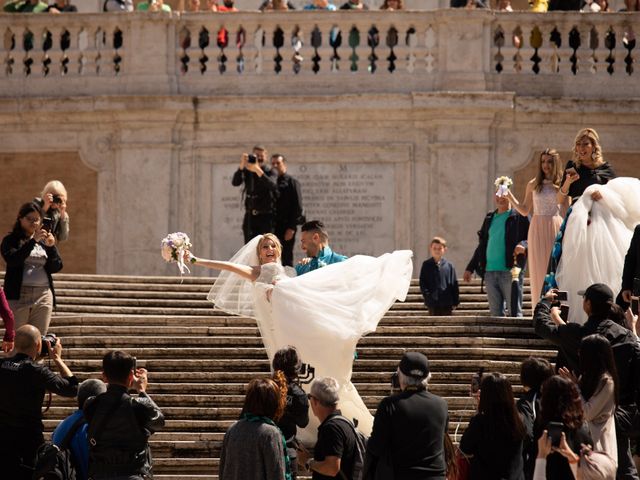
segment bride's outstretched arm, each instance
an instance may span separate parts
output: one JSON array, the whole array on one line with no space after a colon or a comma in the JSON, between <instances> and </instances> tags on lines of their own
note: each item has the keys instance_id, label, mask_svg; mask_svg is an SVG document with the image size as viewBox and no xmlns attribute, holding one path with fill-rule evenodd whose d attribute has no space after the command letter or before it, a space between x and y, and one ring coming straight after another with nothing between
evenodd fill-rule
<instances>
[{"instance_id":1,"label":"bride's outstretched arm","mask_svg":"<svg viewBox=\"0 0 640 480\"><path fill-rule=\"evenodd\" d=\"M255 281L258 277L260 273L260 266L250 266L223 261L215 261L192 256L191 263L208 268L218 270L225 270L237 274L250 281Z\"/></svg>"}]
</instances>

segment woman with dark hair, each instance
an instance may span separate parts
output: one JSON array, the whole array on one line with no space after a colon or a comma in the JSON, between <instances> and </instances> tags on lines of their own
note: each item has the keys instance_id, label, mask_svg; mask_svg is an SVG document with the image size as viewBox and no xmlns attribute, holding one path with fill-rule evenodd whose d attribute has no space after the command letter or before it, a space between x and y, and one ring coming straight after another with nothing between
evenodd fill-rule
<instances>
[{"instance_id":1,"label":"woman with dark hair","mask_svg":"<svg viewBox=\"0 0 640 480\"><path fill-rule=\"evenodd\" d=\"M542 387L541 410L540 421L537 426L537 439L541 436L544 430L550 430L548 426L550 422L557 422L562 424L567 444L572 451L577 452L581 451L581 444L593 445L585 419L580 393L576 384L570 380L558 375L554 375L545 381ZM547 480L564 480L574 478L567 458L560 453L555 451L547 456L546 473Z\"/></svg>"},{"instance_id":2,"label":"woman with dark hair","mask_svg":"<svg viewBox=\"0 0 640 480\"><path fill-rule=\"evenodd\" d=\"M7 264L4 282L4 290L10 307L14 314L16 330L27 323L38 328L43 335L47 332L55 302L52 274L61 270L63 265L57 249L54 235L42 227L43 212L36 203L27 203L21 206L12 232L5 236L0 247L2 256Z\"/></svg>"},{"instance_id":3,"label":"woman with dark hair","mask_svg":"<svg viewBox=\"0 0 640 480\"><path fill-rule=\"evenodd\" d=\"M562 176L562 167L559 153L554 149L547 148L540 154L536 176L527 183L524 200L520 203L509 189L507 195L511 201L513 206L521 215L526 216L532 213L528 235L527 249L528 253L528 266L531 284L532 300L537 301L541 295L549 259L554 241L562 223L561 209L566 210L568 203L566 196L562 199L562 203L557 202L557 196Z\"/></svg>"},{"instance_id":4,"label":"woman with dark hair","mask_svg":"<svg viewBox=\"0 0 640 480\"><path fill-rule=\"evenodd\" d=\"M287 384L286 407L282 416L277 423L285 438L287 451L291 462L292 476L293 480L297 479L297 443L296 439L297 427L304 428L309 422L309 402L306 394L299 384L298 377L302 363L296 349L292 345L288 347L278 350L274 356L272 363L273 370L276 375L280 371L286 379Z\"/></svg>"},{"instance_id":5,"label":"woman with dark hair","mask_svg":"<svg viewBox=\"0 0 640 480\"><path fill-rule=\"evenodd\" d=\"M461 453L470 458L470 479L487 480L492 479L519 480L523 479L523 466L522 449L525 436L525 428L516 408L511 384L505 376L499 373L491 373L483 377L480 388L480 399L478 407L478 412L471 420L461 439L460 446Z\"/></svg>"},{"instance_id":6,"label":"woman with dark hair","mask_svg":"<svg viewBox=\"0 0 640 480\"><path fill-rule=\"evenodd\" d=\"M546 359L534 357L529 357L521 363L520 379L525 391L525 393L518 400L516 406L523 419L526 435L523 446L523 455L525 479L530 480L533 476L537 451L536 438L534 432L537 417L540 411L540 401L542 384L555 373L550 363Z\"/></svg>"},{"instance_id":7,"label":"woman with dark hair","mask_svg":"<svg viewBox=\"0 0 640 480\"><path fill-rule=\"evenodd\" d=\"M224 437L220 457L219 476L220 480L244 480L253 479L276 480L291 479L290 463L286 452L285 441L282 433L275 423L282 416L286 403L286 380L282 372L276 372L275 379L255 379L250 382L248 387L241 418L228 429Z\"/></svg>"},{"instance_id":8,"label":"woman with dark hair","mask_svg":"<svg viewBox=\"0 0 640 480\"><path fill-rule=\"evenodd\" d=\"M618 400L618 379L616 366L613 355L613 351L609 342L603 335L594 334L586 337L582 340L579 351L580 373L579 385L582 396L584 413L593 442L594 450L605 452L617 461L617 447L614 414ZM564 368L562 372L568 372Z\"/></svg>"}]
</instances>

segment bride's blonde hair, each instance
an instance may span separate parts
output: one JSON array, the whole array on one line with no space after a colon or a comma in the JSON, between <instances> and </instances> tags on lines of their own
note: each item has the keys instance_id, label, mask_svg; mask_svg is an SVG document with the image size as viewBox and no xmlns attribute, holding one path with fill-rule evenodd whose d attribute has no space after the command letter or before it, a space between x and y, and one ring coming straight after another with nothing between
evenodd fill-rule
<instances>
[{"instance_id":1,"label":"bride's blonde hair","mask_svg":"<svg viewBox=\"0 0 640 480\"><path fill-rule=\"evenodd\" d=\"M594 160L598 163L605 160L603 158L601 145L600 145L598 133L592 128L584 128L578 132L575 138L573 152L573 159L577 166L581 165L577 151L577 145L583 138L587 138L593 147L593 151L592 155Z\"/></svg>"},{"instance_id":2,"label":"bride's blonde hair","mask_svg":"<svg viewBox=\"0 0 640 480\"><path fill-rule=\"evenodd\" d=\"M256 252L258 256L258 259L260 259L260 252L263 245L267 240L271 240L274 243L278 258L280 258L282 253L282 246L279 240L275 234L271 233L267 233L262 235L262 237L257 245Z\"/></svg>"}]
</instances>

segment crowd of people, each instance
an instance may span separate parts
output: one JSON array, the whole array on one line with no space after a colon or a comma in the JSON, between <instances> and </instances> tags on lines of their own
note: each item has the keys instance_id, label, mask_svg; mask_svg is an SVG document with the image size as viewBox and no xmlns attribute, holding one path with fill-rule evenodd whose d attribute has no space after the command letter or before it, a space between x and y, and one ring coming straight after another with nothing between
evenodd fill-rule
<instances>
[{"instance_id":1,"label":"crowd of people","mask_svg":"<svg viewBox=\"0 0 640 480\"><path fill-rule=\"evenodd\" d=\"M78 11L77 7L72 4L72 0L49 0L51 4L44 0L7 0L3 7L5 12L16 13L72 13ZM171 6L163 0L145 0L138 2L131 0L104 0L103 11L108 12L129 12L138 11L161 12L172 12ZM235 0L178 0L175 5L178 12L235 12L239 11L235 4ZM305 10L325 10L329 11L342 10L351 10L360 11L369 10L369 6L361 0L347 0L338 7L329 0L311 0L301 8ZM265 0L256 7L260 11L278 11L295 10L296 8L291 2L284 0ZM383 0L379 10L404 10L404 0Z\"/></svg>"},{"instance_id":2,"label":"crowd of people","mask_svg":"<svg viewBox=\"0 0 640 480\"><path fill-rule=\"evenodd\" d=\"M529 4L529 12L562 11L604 12L612 11L607 0L531 0ZM49 0L49 2L42 0L8 0L4 6L4 11L9 12L23 13L34 12L63 13L78 12L77 7L70 2L73 0ZM138 2L131 0L104 0L103 11L120 12L144 11L159 12L172 12L171 6L163 0L145 0ZM179 0L173 4L178 12L235 12L239 11L235 4L235 0ZM324 10L328 11L347 10L364 11L374 8L360 0L347 0L339 6L328 0L310 0L301 7L305 10ZM514 11L510 0L498 0L493 6L490 0L450 0L450 7L471 9L480 8L495 8L496 10L510 12ZM264 0L256 6L259 11L280 11L295 10L297 6L286 0ZM393 11L405 10L404 0L383 0L377 9ZM640 11L640 0L625 0L624 7L619 11Z\"/></svg>"},{"instance_id":3,"label":"crowd of people","mask_svg":"<svg viewBox=\"0 0 640 480\"><path fill-rule=\"evenodd\" d=\"M516 401L512 384L504 374L480 372L470 380L477 408L456 448L448 434L449 414L446 401L429 391L430 363L424 353L406 352L390 375L391 393L380 402L373 418L350 380L356 345L361 336L373 331L392 303L406 296L412 278L412 251L397 251L377 257L339 255L329 247L329 233L321 220L304 221L298 182L286 174L286 158L272 154L270 166L263 146L243 155L231 183L243 187L245 246L229 261L207 260L184 251L185 262L221 271L208 297L218 309L255 318L272 368L272 375L249 382L242 412L223 438L219 472L221 480L294 479L304 470L315 480L338 478L350 480L403 479L638 479L633 445L640 436L640 345L637 328L640 287L640 181L617 177L604 157L597 132L587 127L576 134L572 159L561 170L558 152L548 148L539 155L536 176L528 182L522 202L511 191L512 180L502 176L495 181L495 210L487 214L478 233L479 241L462 278L467 282L474 272L483 277L492 315L522 316L522 286L527 256L532 279L535 333L559 348L554 367L542 358L527 358L520 367L524 394ZM63 268L56 244L69 236L67 193L60 181L51 181L37 198L21 207L12 232L3 239L1 250L8 267L0 309L7 328L2 349L12 352L0 364L0 449L7 459L2 466L15 479L31 478L44 442L42 416L45 389L63 396L78 396L78 408L53 434L53 441L70 447L81 478L142 479L151 472L148 438L165 424L162 412L146 393L147 372L126 352L112 351L104 355L102 369L106 385L95 379L80 383L63 361L61 339L45 336L55 298L51 274ZM446 259L447 241L434 236L420 274L420 287L431 315L450 315L460 301L455 268ZM293 240L299 223L305 258L293 268L284 268L284 242ZM37 359L47 355L58 370L57 375ZM313 372L311 384L300 378L302 370Z\"/></svg>"}]
</instances>

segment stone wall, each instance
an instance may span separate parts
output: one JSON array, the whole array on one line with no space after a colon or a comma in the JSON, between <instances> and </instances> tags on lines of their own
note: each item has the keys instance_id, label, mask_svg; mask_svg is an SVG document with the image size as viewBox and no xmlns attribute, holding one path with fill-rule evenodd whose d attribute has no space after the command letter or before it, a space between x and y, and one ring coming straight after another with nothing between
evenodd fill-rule
<instances>
[{"instance_id":1,"label":"stone wall","mask_svg":"<svg viewBox=\"0 0 640 480\"><path fill-rule=\"evenodd\" d=\"M567 152L578 129L589 125L599 130L606 156L621 173L638 175L640 144L640 87L631 68L636 51L621 40L629 37L629 16L497 14L489 12L437 11L388 15L382 12L328 16L305 12L264 15L246 13L225 17L224 25L203 13L178 17L159 15L0 16L0 33L9 41L0 48L5 67L0 73L0 151L7 178L19 179L23 173L15 159L60 158L69 192L73 239L83 247L64 246L66 271L133 274L164 274L176 271L159 259L159 241L166 233L178 230L189 232L198 255L227 259L240 245L241 192L228 183L242 153L258 143L287 156L293 173L301 178L308 214L327 220L336 251L376 254L409 247L416 253L416 268L426 256L430 237L440 234L450 241L449 255L461 273L474 248L482 217L493 205L493 179L500 174L515 176L518 188L532 176L530 165L544 147L553 146ZM2 202L11 213L19 207L19 195L3 189ZM581 34L581 44L574 53L566 40L573 28ZM48 173L23 189L30 195L38 191ZM614 32L618 42L610 52L602 41ZM305 59L297 72L292 56L295 50ZM562 46L549 42L554 29L562 36ZM216 41L221 28L229 34L222 46ZM291 47L290 39L299 34L305 43ZM24 49L24 38L35 38L32 49ZM85 213L97 223L81 227ZM244 32L244 45L235 44L237 32ZM542 33L543 45L537 47L536 28ZM336 26L342 34L342 44L336 45ZM66 30L71 42L60 46ZM525 41L513 43L512 33ZM530 60L537 51L542 60ZM95 244L95 256L86 248Z\"/></svg>"}]
</instances>

